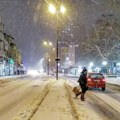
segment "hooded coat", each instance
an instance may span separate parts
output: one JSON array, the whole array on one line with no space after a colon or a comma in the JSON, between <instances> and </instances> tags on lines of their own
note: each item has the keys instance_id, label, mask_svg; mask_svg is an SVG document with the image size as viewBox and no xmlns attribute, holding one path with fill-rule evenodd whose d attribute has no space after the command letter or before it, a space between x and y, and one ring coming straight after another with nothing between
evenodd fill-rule
<instances>
[{"instance_id":1,"label":"hooded coat","mask_svg":"<svg viewBox=\"0 0 120 120\"><path fill-rule=\"evenodd\" d=\"M85 69L84 68L78 80L79 84L84 85L88 84L87 83L87 70Z\"/></svg>"}]
</instances>

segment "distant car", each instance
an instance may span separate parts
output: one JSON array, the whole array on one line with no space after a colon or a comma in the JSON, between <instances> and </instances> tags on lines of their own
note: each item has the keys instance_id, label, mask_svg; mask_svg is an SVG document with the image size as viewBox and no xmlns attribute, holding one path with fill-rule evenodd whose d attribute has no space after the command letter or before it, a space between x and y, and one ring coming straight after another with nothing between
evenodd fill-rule
<instances>
[{"instance_id":1,"label":"distant car","mask_svg":"<svg viewBox=\"0 0 120 120\"><path fill-rule=\"evenodd\" d=\"M103 92L105 90L106 86L106 81L104 75L100 73L88 73L87 78L87 82L88 88L102 88Z\"/></svg>"}]
</instances>

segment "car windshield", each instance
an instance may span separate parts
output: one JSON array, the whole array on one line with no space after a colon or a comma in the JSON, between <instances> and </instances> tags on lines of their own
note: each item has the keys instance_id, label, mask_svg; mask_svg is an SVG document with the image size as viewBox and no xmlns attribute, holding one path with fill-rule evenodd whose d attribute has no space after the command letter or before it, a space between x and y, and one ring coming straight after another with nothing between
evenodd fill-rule
<instances>
[{"instance_id":1,"label":"car windshield","mask_svg":"<svg viewBox=\"0 0 120 120\"><path fill-rule=\"evenodd\" d=\"M102 74L92 74L89 76L93 79L100 79L104 78Z\"/></svg>"}]
</instances>

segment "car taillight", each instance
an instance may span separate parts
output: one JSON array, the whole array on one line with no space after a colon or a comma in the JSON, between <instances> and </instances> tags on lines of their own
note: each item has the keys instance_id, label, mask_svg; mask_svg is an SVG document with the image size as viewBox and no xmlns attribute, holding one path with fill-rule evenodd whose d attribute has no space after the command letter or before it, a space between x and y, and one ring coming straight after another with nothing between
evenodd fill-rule
<instances>
[{"instance_id":1,"label":"car taillight","mask_svg":"<svg viewBox=\"0 0 120 120\"><path fill-rule=\"evenodd\" d=\"M89 81L91 81L90 77L88 80Z\"/></svg>"},{"instance_id":2,"label":"car taillight","mask_svg":"<svg viewBox=\"0 0 120 120\"><path fill-rule=\"evenodd\" d=\"M104 78L103 81L106 81Z\"/></svg>"}]
</instances>

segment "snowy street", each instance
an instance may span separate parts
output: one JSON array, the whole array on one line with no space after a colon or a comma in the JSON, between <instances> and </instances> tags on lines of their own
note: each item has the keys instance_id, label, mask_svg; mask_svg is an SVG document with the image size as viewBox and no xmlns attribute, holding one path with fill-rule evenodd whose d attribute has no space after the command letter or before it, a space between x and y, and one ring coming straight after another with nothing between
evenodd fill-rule
<instances>
[{"instance_id":1,"label":"snowy street","mask_svg":"<svg viewBox=\"0 0 120 120\"><path fill-rule=\"evenodd\" d=\"M120 0L0 0L0 120L120 120Z\"/></svg>"},{"instance_id":2,"label":"snowy street","mask_svg":"<svg viewBox=\"0 0 120 120\"><path fill-rule=\"evenodd\" d=\"M0 87L0 120L69 120L119 120L120 112L120 90L118 86L111 85L107 85L107 88L105 92L104 92L99 89L92 89L87 92L86 96L86 100L85 102L81 102L79 98L75 98L75 96L72 90L74 86L78 86L78 84L75 79L73 79L69 77L61 77L57 82L54 77L48 77L44 75L38 76L26 76L17 78L11 78L2 80Z\"/></svg>"}]
</instances>

